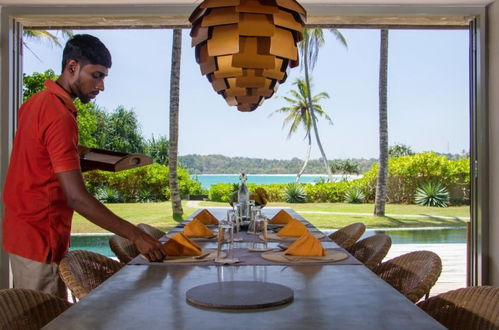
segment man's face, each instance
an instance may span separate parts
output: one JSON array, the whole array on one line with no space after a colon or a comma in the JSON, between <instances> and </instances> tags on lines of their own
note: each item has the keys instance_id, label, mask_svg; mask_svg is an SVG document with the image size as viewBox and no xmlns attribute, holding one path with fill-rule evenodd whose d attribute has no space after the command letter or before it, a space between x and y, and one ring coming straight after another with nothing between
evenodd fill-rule
<instances>
[{"instance_id":1,"label":"man's face","mask_svg":"<svg viewBox=\"0 0 499 330\"><path fill-rule=\"evenodd\" d=\"M104 91L104 79L108 74L108 70L105 66L92 64L87 64L82 66L78 64L77 74L75 75L75 79L71 87L71 89L75 96L79 98L82 103L87 103L92 99L96 97L100 91Z\"/></svg>"}]
</instances>

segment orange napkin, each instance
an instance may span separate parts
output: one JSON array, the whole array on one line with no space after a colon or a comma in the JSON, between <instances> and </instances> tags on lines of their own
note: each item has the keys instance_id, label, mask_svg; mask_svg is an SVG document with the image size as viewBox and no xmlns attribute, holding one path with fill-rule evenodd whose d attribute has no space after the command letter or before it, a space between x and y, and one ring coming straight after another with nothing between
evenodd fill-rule
<instances>
[{"instance_id":1,"label":"orange napkin","mask_svg":"<svg viewBox=\"0 0 499 330\"><path fill-rule=\"evenodd\" d=\"M279 236L301 236L306 233L308 233L308 230L306 226L300 221L296 219L292 218L282 229L277 232L278 237Z\"/></svg>"},{"instance_id":2,"label":"orange napkin","mask_svg":"<svg viewBox=\"0 0 499 330\"><path fill-rule=\"evenodd\" d=\"M206 225L213 224L218 224L218 219L210 213L207 209L204 209L193 218L196 219L197 219L202 223Z\"/></svg>"},{"instance_id":3,"label":"orange napkin","mask_svg":"<svg viewBox=\"0 0 499 330\"><path fill-rule=\"evenodd\" d=\"M297 240L289 246L287 250L284 251L284 254L290 255L301 256L326 256L325 251L321 243L315 236L308 232L303 235Z\"/></svg>"},{"instance_id":4,"label":"orange napkin","mask_svg":"<svg viewBox=\"0 0 499 330\"><path fill-rule=\"evenodd\" d=\"M198 245L188 238L185 234L180 232L172 236L164 245L168 257L169 256L194 256L201 255L202 249Z\"/></svg>"},{"instance_id":5,"label":"orange napkin","mask_svg":"<svg viewBox=\"0 0 499 330\"><path fill-rule=\"evenodd\" d=\"M272 224L287 224L293 217L287 212L283 210L281 210L267 223Z\"/></svg>"},{"instance_id":6,"label":"orange napkin","mask_svg":"<svg viewBox=\"0 0 499 330\"><path fill-rule=\"evenodd\" d=\"M186 225L185 226L183 232L186 236L191 237L205 237L212 236L214 235L212 231L199 220L195 218Z\"/></svg>"}]
</instances>

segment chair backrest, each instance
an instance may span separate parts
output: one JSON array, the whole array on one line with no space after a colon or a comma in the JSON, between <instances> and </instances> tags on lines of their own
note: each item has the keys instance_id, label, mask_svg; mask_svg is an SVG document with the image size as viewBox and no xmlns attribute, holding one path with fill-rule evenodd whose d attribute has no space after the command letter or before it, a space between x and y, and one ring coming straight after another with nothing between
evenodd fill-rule
<instances>
[{"instance_id":1,"label":"chair backrest","mask_svg":"<svg viewBox=\"0 0 499 330\"><path fill-rule=\"evenodd\" d=\"M345 249L350 253L357 259L363 263L367 268L372 269L379 265L388 252L391 246L391 239L388 235L382 234L375 234L359 241L354 244L350 247Z\"/></svg>"},{"instance_id":2,"label":"chair backrest","mask_svg":"<svg viewBox=\"0 0 499 330\"><path fill-rule=\"evenodd\" d=\"M26 289L2 289L0 292L0 329L19 330L23 330L40 329L72 305L71 303L52 295L42 292Z\"/></svg>"},{"instance_id":3,"label":"chair backrest","mask_svg":"<svg viewBox=\"0 0 499 330\"><path fill-rule=\"evenodd\" d=\"M140 253L133 242L125 238L118 235L113 235L109 240L109 245L111 249L115 254L120 261L125 264L129 262L136 257Z\"/></svg>"},{"instance_id":4,"label":"chair backrest","mask_svg":"<svg viewBox=\"0 0 499 330\"><path fill-rule=\"evenodd\" d=\"M343 248L347 248L354 244L362 235L365 231L366 227L362 222L356 222L341 228L329 235L329 238L339 245L339 246Z\"/></svg>"},{"instance_id":5,"label":"chair backrest","mask_svg":"<svg viewBox=\"0 0 499 330\"><path fill-rule=\"evenodd\" d=\"M442 263L440 257L432 251L414 251L394 258L383 263L373 269L374 274L375 273L414 303L420 300L425 294L429 292L438 279L442 270Z\"/></svg>"},{"instance_id":6,"label":"chair backrest","mask_svg":"<svg viewBox=\"0 0 499 330\"><path fill-rule=\"evenodd\" d=\"M416 304L440 323L449 329L486 330L499 329L499 287L485 286L478 286L454 290L432 297Z\"/></svg>"},{"instance_id":7,"label":"chair backrest","mask_svg":"<svg viewBox=\"0 0 499 330\"><path fill-rule=\"evenodd\" d=\"M80 250L74 250L68 252L59 264L59 274L64 282L77 299L81 299L107 279L123 267L123 264L107 257L90 251Z\"/></svg>"},{"instance_id":8,"label":"chair backrest","mask_svg":"<svg viewBox=\"0 0 499 330\"><path fill-rule=\"evenodd\" d=\"M153 226L147 224L141 223L136 226L138 227L148 234L156 239L160 239L162 237L166 235L167 234L163 231Z\"/></svg>"}]
</instances>

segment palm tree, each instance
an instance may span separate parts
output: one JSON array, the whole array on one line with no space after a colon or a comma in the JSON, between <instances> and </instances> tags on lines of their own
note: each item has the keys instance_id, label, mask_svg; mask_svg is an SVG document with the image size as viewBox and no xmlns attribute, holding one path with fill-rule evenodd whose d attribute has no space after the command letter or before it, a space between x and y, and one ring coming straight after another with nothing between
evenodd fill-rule
<instances>
[{"instance_id":1,"label":"palm tree","mask_svg":"<svg viewBox=\"0 0 499 330\"><path fill-rule=\"evenodd\" d=\"M168 162L169 170L169 184L171 196L173 214L174 218L180 217L183 213L179 188L178 184L177 165L178 143L178 134L179 128L178 124L179 106L179 90L180 74L181 52L181 47L182 29L174 29L173 32L172 57L171 67L170 88L170 112L169 135L169 158Z\"/></svg>"},{"instance_id":2,"label":"palm tree","mask_svg":"<svg viewBox=\"0 0 499 330\"><path fill-rule=\"evenodd\" d=\"M321 142L319 136L317 125L317 119L314 110L310 90L310 81L309 74L313 69L317 61L319 49L324 43L323 29L313 28L315 29L305 29L303 33L303 40L299 45L303 63L304 64L305 80L306 86L309 92L307 94L308 106L310 110L312 126L313 126L316 139L318 145L321 153L323 162L330 181L333 182L333 177ZM337 40L345 46L347 45L343 35L336 29L329 30L336 36Z\"/></svg>"},{"instance_id":3,"label":"palm tree","mask_svg":"<svg viewBox=\"0 0 499 330\"><path fill-rule=\"evenodd\" d=\"M293 84L297 86L297 90L291 90L290 92L293 97L283 97L290 105L281 108L275 111L277 113L283 113L287 116L284 118L283 127L289 123L290 127L288 134L288 138L302 126L305 130L305 138L308 139L308 145L306 157L302 167L296 177L295 182L298 182L300 177L303 173L309 161L311 149L311 132L312 126L311 113L309 110L308 94L309 90L304 80L299 78L298 77ZM322 92L312 97L312 103L315 114L323 117L332 124L332 121L329 115L324 111L319 103L320 100L329 98L329 96L326 92Z\"/></svg>"},{"instance_id":4,"label":"palm tree","mask_svg":"<svg viewBox=\"0 0 499 330\"><path fill-rule=\"evenodd\" d=\"M28 38L39 40L47 40L50 44L58 47L62 47L58 37L54 34L46 30L23 30L23 37ZM74 35L72 30L62 29L60 31L64 39L65 38L70 38ZM25 41L23 41L23 45L37 58L40 59L29 47Z\"/></svg>"},{"instance_id":5,"label":"palm tree","mask_svg":"<svg viewBox=\"0 0 499 330\"><path fill-rule=\"evenodd\" d=\"M385 216L386 188L388 169L388 142L387 107L387 85L388 63L388 30L382 29L380 35L380 58L379 81L379 131L380 135L379 142L380 152L378 173L375 198L375 203L374 216Z\"/></svg>"}]
</instances>

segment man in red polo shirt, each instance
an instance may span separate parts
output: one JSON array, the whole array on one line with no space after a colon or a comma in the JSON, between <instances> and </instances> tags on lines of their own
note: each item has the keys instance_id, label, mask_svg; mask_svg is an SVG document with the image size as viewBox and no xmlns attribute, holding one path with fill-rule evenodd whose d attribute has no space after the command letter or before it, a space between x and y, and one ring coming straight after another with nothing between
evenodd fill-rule
<instances>
[{"instance_id":1,"label":"man in red polo shirt","mask_svg":"<svg viewBox=\"0 0 499 330\"><path fill-rule=\"evenodd\" d=\"M165 254L162 244L132 224L114 214L87 191L81 174L79 157L77 149L78 143L77 110L72 102L78 97L84 104L97 96L99 92L104 90L104 80L111 65L111 55L105 46L95 37L88 35L76 35L67 42L63 52L62 73L56 82L50 81L45 82L46 89L33 96L22 105L18 114L18 124L3 194L5 209L3 221L3 247L10 255L14 287L34 289L66 297L66 289L58 274L57 265L69 248L72 215L74 210L101 227L133 241L140 252L151 260L161 260Z\"/></svg>"}]
</instances>

